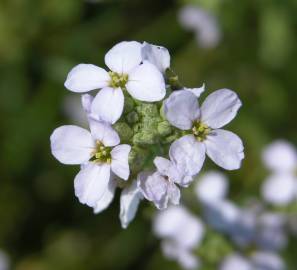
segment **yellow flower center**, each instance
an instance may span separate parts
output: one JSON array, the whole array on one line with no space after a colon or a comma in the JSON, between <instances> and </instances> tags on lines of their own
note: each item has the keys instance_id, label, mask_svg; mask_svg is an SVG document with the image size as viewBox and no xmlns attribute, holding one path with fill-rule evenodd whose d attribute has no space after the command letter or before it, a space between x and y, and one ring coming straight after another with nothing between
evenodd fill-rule
<instances>
[{"instance_id":1,"label":"yellow flower center","mask_svg":"<svg viewBox=\"0 0 297 270\"><path fill-rule=\"evenodd\" d=\"M121 74L114 72L111 71L109 72L110 78L109 86L113 88L125 88L125 86L128 81L128 75L126 74Z\"/></svg>"},{"instance_id":2,"label":"yellow flower center","mask_svg":"<svg viewBox=\"0 0 297 270\"><path fill-rule=\"evenodd\" d=\"M96 147L94 151L92 161L99 163L111 163L111 152L112 148L110 147L105 147L101 141L97 140L96 143Z\"/></svg>"},{"instance_id":3,"label":"yellow flower center","mask_svg":"<svg viewBox=\"0 0 297 270\"><path fill-rule=\"evenodd\" d=\"M211 128L210 128L205 124L199 121L198 121L194 123L192 130L193 134L196 138L200 142L205 140L207 136L211 131Z\"/></svg>"}]
</instances>

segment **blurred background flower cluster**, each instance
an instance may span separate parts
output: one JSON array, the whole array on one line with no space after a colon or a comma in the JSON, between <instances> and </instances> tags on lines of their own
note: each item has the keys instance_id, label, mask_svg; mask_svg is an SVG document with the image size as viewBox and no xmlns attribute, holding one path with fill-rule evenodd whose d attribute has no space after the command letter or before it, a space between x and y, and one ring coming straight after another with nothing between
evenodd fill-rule
<instances>
[{"instance_id":1,"label":"blurred background flower cluster","mask_svg":"<svg viewBox=\"0 0 297 270\"><path fill-rule=\"evenodd\" d=\"M224 173L227 183L213 180L221 188L219 198L225 202L210 205L205 190L215 190L210 186L194 186L184 191L183 204L191 214L185 214L191 224L193 215L200 220L197 229L203 236L197 236L196 246L190 245L192 254L199 259L200 269L246 270L243 265L253 263L255 269L281 270L284 264L288 270L296 270L297 260L297 200L283 199L288 192L289 178L296 180L296 165L282 181L277 178L278 189L268 183L274 175L265 156L268 144L280 139L289 141L293 150L297 143L297 89L297 15L297 2L293 0L280 1L274 0L161 0L144 1L140 0L52 0L48 1L18 0L3 0L0 4L0 85L1 136L0 166L1 170L0 193L0 269L32 270L161 269L179 269L190 265L182 264L184 257L180 260L169 260L174 252L162 248L162 236L155 225L157 210L151 205L143 202L135 219L126 230L121 229L118 220L118 196L109 209L99 215L94 215L90 209L80 204L73 194L73 178L78 168L60 165L50 154L49 136L54 128L63 124L86 125L85 117L81 109L79 97L65 89L63 84L70 69L78 63L91 63L102 66L105 52L119 41L128 40L145 41L168 48L171 54L172 67L187 87L198 87L206 82L206 95L217 89L227 87L237 92L244 104L238 116L230 126L244 141L246 157L240 170ZM282 162L287 157L282 148L271 163ZM214 169L215 165L208 161L200 177ZM250 241L253 226L263 231ZM260 268L261 260L272 262L270 268ZM277 251L278 260L270 254L259 253ZM269 242L271 234L280 236L275 241ZM170 228L175 221L169 219L165 225ZM229 222L236 215L236 228ZM198 184L204 179L197 179Z\"/></svg>"}]
</instances>

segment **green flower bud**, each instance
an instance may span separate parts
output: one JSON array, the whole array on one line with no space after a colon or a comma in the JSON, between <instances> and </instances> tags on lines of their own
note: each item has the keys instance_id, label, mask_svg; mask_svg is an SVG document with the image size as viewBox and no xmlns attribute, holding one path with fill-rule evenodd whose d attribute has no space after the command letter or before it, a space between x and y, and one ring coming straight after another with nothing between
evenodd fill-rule
<instances>
[{"instance_id":1,"label":"green flower bud","mask_svg":"<svg viewBox=\"0 0 297 270\"><path fill-rule=\"evenodd\" d=\"M126 117L127 120L129 124L133 124L139 121L139 117L137 113L138 112L133 111L129 113L128 114Z\"/></svg>"},{"instance_id":2,"label":"green flower bud","mask_svg":"<svg viewBox=\"0 0 297 270\"><path fill-rule=\"evenodd\" d=\"M145 145L150 144L154 144L156 141L155 137L156 137L154 133L147 132L143 131L143 132L135 134L133 137L133 143L136 144Z\"/></svg>"},{"instance_id":3,"label":"green flower bud","mask_svg":"<svg viewBox=\"0 0 297 270\"><path fill-rule=\"evenodd\" d=\"M125 96L124 103L124 114L126 114L134 110L135 104L134 105L134 100L129 96Z\"/></svg>"},{"instance_id":4,"label":"green flower bud","mask_svg":"<svg viewBox=\"0 0 297 270\"><path fill-rule=\"evenodd\" d=\"M159 135L164 136L165 136L169 135L172 131L171 125L170 125L168 121L161 121L163 122L159 122L157 128L157 132L158 130Z\"/></svg>"},{"instance_id":5,"label":"green flower bud","mask_svg":"<svg viewBox=\"0 0 297 270\"><path fill-rule=\"evenodd\" d=\"M133 131L126 123L122 122L118 122L114 124L113 127L118 133L120 137L122 143L123 142L129 142L133 135Z\"/></svg>"}]
</instances>

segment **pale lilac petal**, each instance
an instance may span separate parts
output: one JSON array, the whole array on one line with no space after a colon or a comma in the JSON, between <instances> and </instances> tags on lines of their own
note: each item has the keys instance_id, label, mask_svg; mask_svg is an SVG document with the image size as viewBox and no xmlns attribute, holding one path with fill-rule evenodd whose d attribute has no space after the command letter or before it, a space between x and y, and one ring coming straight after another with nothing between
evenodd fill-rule
<instances>
[{"instance_id":1,"label":"pale lilac petal","mask_svg":"<svg viewBox=\"0 0 297 270\"><path fill-rule=\"evenodd\" d=\"M54 157L62 163L67 164L82 164L90 159L95 146L94 141L89 131L79 127L70 125L62 126L54 130L50 138L51 144L51 150Z\"/></svg>"},{"instance_id":2,"label":"pale lilac petal","mask_svg":"<svg viewBox=\"0 0 297 270\"><path fill-rule=\"evenodd\" d=\"M129 169L128 158L131 148L131 146L126 144L122 144L117 146L112 149L111 154L112 161L111 166L112 171L118 176L123 179L126 180L129 178L130 171Z\"/></svg>"},{"instance_id":3,"label":"pale lilac petal","mask_svg":"<svg viewBox=\"0 0 297 270\"><path fill-rule=\"evenodd\" d=\"M119 144L120 143L120 139L118 133L112 128L110 124L107 123L102 121L98 121L91 118L89 118L89 124L91 132L92 135L95 140L97 140L101 141L104 145L105 146L114 146Z\"/></svg>"},{"instance_id":4,"label":"pale lilac petal","mask_svg":"<svg viewBox=\"0 0 297 270\"><path fill-rule=\"evenodd\" d=\"M203 103L201 107L201 121L205 124L214 129L219 128L229 123L236 115L238 110L242 104L236 93L228 89L222 89L214 92L207 97Z\"/></svg>"},{"instance_id":5,"label":"pale lilac petal","mask_svg":"<svg viewBox=\"0 0 297 270\"><path fill-rule=\"evenodd\" d=\"M117 185L116 181L110 176L110 180L108 184L107 188L104 193L102 197L96 202L96 206L94 208L94 213L97 214L101 212L107 208L111 203L114 197Z\"/></svg>"},{"instance_id":6,"label":"pale lilac petal","mask_svg":"<svg viewBox=\"0 0 297 270\"><path fill-rule=\"evenodd\" d=\"M173 183L169 183L167 191L170 202L174 205L178 205L180 201L180 191L178 187Z\"/></svg>"},{"instance_id":7,"label":"pale lilac petal","mask_svg":"<svg viewBox=\"0 0 297 270\"><path fill-rule=\"evenodd\" d=\"M162 175L157 172L151 174L145 173L140 173L138 176L137 182L139 190L140 190L145 198L150 201L153 202L158 209L164 209L167 207L168 201L167 191L168 187L168 182Z\"/></svg>"},{"instance_id":8,"label":"pale lilac petal","mask_svg":"<svg viewBox=\"0 0 297 270\"><path fill-rule=\"evenodd\" d=\"M101 90L98 93L95 97L92 103L91 110L92 115L95 115L97 119L100 119L107 122L107 123L114 124L121 116L123 111L124 103L124 96L122 90L119 88L115 89L108 87L106 87Z\"/></svg>"},{"instance_id":9,"label":"pale lilac petal","mask_svg":"<svg viewBox=\"0 0 297 270\"><path fill-rule=\"evenodd\" d=\"M104 195L107 189L110 178L110 164L99 164L91 162L82 169L76 176L74 181L75 193L79 200L82 204L86 204L91 207L96 207L97 202L101 199Z\"/></svg>"},{"instance_id":10,"label":"pale lilac petal","mask_svg":"<svg viewBox=\"0 0 297 270\"><path fill-rule=\"evenodd\" d=\"M64 84L67 89L71 91L81 93L81 92L85 92L96 89L99 89L107 86L109 82L110 78L108 72L101 68L91 64L80 64L76 66L70 71Z\"/></svg>"},{"instance_id":11,"label":"pale lilac petal","mask_svg":"<svg viewBox=\"0 0 297 270\"><path fill-rule=\"evenodd\" d=\"M142 45L138 42L134 41L124 41L119 43L114 46L106 53L105 58L105 63L110 69L111 70L120 74L127 74L134 68L141 63L142 59L141 53L141 49Z\"/></svg>"},{"instance_id":12,"label":"pale lilac petal","mask_svg":"<svg viewBox=\"0 0 297 270\"><path fill-rule=\"evenodd\" d=\"M176 164L180 171L184 171L186 175L196 175L201 169L205 159L205 146L202 142L197 141L193 135L186 135L173 142L170 147L169 152L170 159Z\"/></svg>"},{"instance_id":13,"label":"pale lilac petal","mask_svg":"<svg viewBox=\"0 0 297 270\"><path fill-rule=\"evenodd\" d=\"M172 162L162 157L157 157L154 159L154 163L156 167L160 174L164 175L162 176L167 176L170 180L184 187L188 186L193 180L194 179L190 176L185 174L185 171L180 169Z\"/></svg>"},{"instance_id":14,"label":"pale lilac petal","mask_svg":"<svg viewBox=\"0 0 297 270\"><path fill-rule=\"evenodd\" d=\"M142 56L143 60L146 60L157 67L160 72L165 73L166 69L170 68L170 55L167 49L161 46L158 46L154 45L144 42L142 46Z\"/></svg>"},{"instance_id":15,"label":"pale lilac petal","mask_svg":"<svg viewBox=\"0 0 297 270\"><path fill-rule=\"evenodd\" d=\"M126 85L127 90L132 97L138 100L150 102L159 101L163 99L166 93L165 82L163 76L159 70L155 66L145 60L143 63L129 73L129 79Z\"/></svg>"},{"instance_id":16,"label":"pale lilac petal","mask_svg":"<svg viewBox=\"0 0 297 270\"><path fill-rule=\"evenodd\" d=\"M194 94L189 91L183 90L178 91L174 91L164 102L164 112L167 119L172 125L180 129L184 130L188 130L192 128L193 122L199 118L200 112L197 98Z\"/></svg>"},{"instance_id":17,"label":"pale lilac petal","mask_svg":"<svg viewBox=\"0 0 297 270\"><path fill-rule=\"evenodd\" d=\"M141 198L142 200L142 195L137 186L137 182L135 179L132 184L124 189L123 190L121 194L120 201L120 217L122 228L127 228L129 224L134 218L136 214Z\"/></svg>"},{"instance_id":18,"label":"pale lilac petal","mask_svg":"<svg viewBox=\"0 0 297 270\"><path fill-rule=\"evenodd\" d=\"M297 167L297 154L296 150L294 146L288 142L284 140L277 140L266 147L263 152L262 157L265 164L268 168L274 171L279 172L290 172L294 171Z\"/></svg>"},{"instance_id":19,"label":"pale lilac petal","mask_svg":"<svg viewBox=\"0 0 297 270\"><path fill-rule=\"evenodd\" d=\"M201 94L205 91L205 85L204 83L201 87L197 88L185 88L183 89L192 93L198 98L199 98Z\"/></svg>"},{"instance_id":20,"label":"pale lilac petal","mask_svg":"<svg viewBox=\"0 0 297 270\"><path fill-rule=\"evenodd\" d=\"M244 157L244 151L243 153L244 148L241 139L235 134L229 131L219 129L214 131L208 135L206 140L204 142L206 146L206 152L209 157L218 165L223 168L227 170L232 170L239 169L241 165L241 162Z\"/></svg>"}]
</instances>

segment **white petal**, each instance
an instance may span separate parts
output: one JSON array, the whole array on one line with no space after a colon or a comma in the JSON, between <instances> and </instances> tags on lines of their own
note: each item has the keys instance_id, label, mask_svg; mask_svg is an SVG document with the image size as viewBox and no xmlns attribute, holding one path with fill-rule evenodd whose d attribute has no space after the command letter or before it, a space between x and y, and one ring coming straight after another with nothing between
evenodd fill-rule
<instances>
[{"instance_id":1,"label":"white petal","mask_svg":"<svg viewBox=\"0 0 297 270\"><path fill-rule=\"evenodd\" d=\"M142 195L139 190L137 186L137 182L135 179L132 184L124 189L121 194L120 201L120 217L122 228L127 228L129 224L134 218L136 214L139 204L140 200L142 199Z\"/></svg>"},{"instance_id":2,"label":"white petal","mask_svg":"<svg viewBox=\"0 0 297 270\"><path fill-rule=\"evenodd\" d=\"M198 198L200 200L204 203L216 203L223 199L224 199L227 194L228 188L228 182L226 176L219 172L211 171L206 173L203 176L199 178L199 180L196 185L195 191Z\"/></svg>"},{"instance_id":3,"label":"white petal","mask_svg":"<svg viewBox=\"0 0 297 270\"><path fill-rule=\"evenodd\" d=\"M168 182L162 175L157 172L151 174L145 173L140 173L138 176L137 182L139 190L140 190L145 198L150 201L153 202L158 209L163 209L167 207L168 199L167 192L168 186Z\"/></svg>"},{"instance_id":4,"label":"white petal","mask_svg":"<svg viewBox=\"0 0 297 270\"><path fill-rule=\"evenodd\" d=\"M98 121L91 118L89 118L89 124L91 132L92 135L94 139L103 142L104 146L114 146L119 144L120 143L120 139L118 133L112 128L110 124L107 123L102 121Z\"/></svg>"},{"instance_id":5,"label":"white petal","mask_svg":"<svg viewBox=\"0 0 297 270\"><path fill-rule=\"evenodd\" d=\"M117 184L115 180L110 176L110 180L108 184L107 188L104 193L102 197L97 202L95 207L94 208L94 213L97 214L101 212L107 208L111 203L114 197L116 189Z\"/></svg>"},{"instance_id":6,"label":"white petal","mask_svg":"<svg viewBox=\"0 0 297 270\"><path fill-rule=\"evenodd\" d=\"M93 116L94 114L97 118L107 122L107 123L114 124L121 116L123 111L124 103L124 96L122 90L119 88L115 89L108 87L104 88L98 92L92 103L91 112Z\"/></svg>"},{"instance_id":7,"label":"white petal","mask_svg":"<svg viewBox=\"0 0 297 270\"><path fill-rule=\"evenodd\" d=\"M110 69L111 70L120 74L125 74L129 73L130 70L134 68L141 63L142 59L141 54L141 44L138 42L132 41L126 42L128 41L124 41L117 44L108 51L105 56L105 63Z\"/></svg>"},{"instance_id":8,"label":"white petal","mask_svg":"<svg viewBox=\"0 0 297 270\"><path fill-rule=\"evenodd\" d=\"M264 149L262 157L265 164L269 169L279 172L289 172L294 171L297 167L297 154L296 150L294 146L288 142L284 140L277 140L269 145Z\"/></svg>"},{"instance_id":9,"label":"white petal","mask_svg":"<svg viewBox=\"0 0 297 270\"><path fill-rule=\"evenodd\" d=\"M146 61L143 62L143 63L129 73L129 77L128 82L126 85L127 90L133 98L137 99L137 100L150 102L159 101L163 99L166 93L165 83L162 75L158 69L153 65Z\"/></svg>"},{"instance_id":10,"label":"white petal","mask_svg":"<svg viewBox=\"0 0 297 270\"><path fill-rule=\"evenodd\" d=\"M50 138L51 144L51 150L54 157L62 163L67 164L81 164L89 160L92 152L95 146L94 141L90 133L86 130L76 126L68 125L66 126L62 126L54 130Z\"/></svg>"},{"instance_id":11,"label":"white petal","mask_svg":"<svg viewBox=\"0 0 297 270\"><path fill-rule=\"evenodd\" d=\"M218 165L223 168L227 170L234 170L240 168L242 159L244 158L244 151L243 153L244 148L241 139L235 134L229 131L219 129L213 131L209 134L204 142L206 146L206 152L209 157Z\"/></svg>"},{"instance_id":12,"label":"white petal","mask_svg":"<svg viewBox=\"0 0 297 270\"><path fill-rule=\"evenodd\" d=\"M102 88L108 85L110 78L109 74L103 69L94 65L90 64L80 64L76 66L75 66L69 73L66 80L64 85L68 90L79 93Z\"/></svg>"},{"instance_id":13,"label":"white petal","mask_svg":"<svg viewBox=\"0 0 297 270\"><path fill-rule=\"evenodd\" d=\"M160 72L165 73L166 69L170 68L170 55L167 49L163 47L154 45L144 42L142 46L142 56L143 60L146 60L157 67Z\"/></svg>"},{"instance_id":14,"label":"white petal","mask_svg":"<svg viewBox=\"0 0 297 270\"><path fill-rule=\"evenodd\" d=\"M205 91L205 85L204 83L201 87L197 88L184 88L184 90L188 91L194 94L197 98L201 96L200 95Z\"/></svg>"},{"instance_id":15,"label":"white petal","mask_svg":"<svg viewBox=\"0 0 297 270\"><path fill-rule=\"evenodd\" d=\"M91 207L96 207L97 202L101 199L104 195L107 189L110 178L110 165L106 164L97 164L91 162L78 173L75 178L74 183L75 190L75 194L79 199L82 204L86 204Z\"/></svg>"},{"instance_id":16,"label":"white petal","mask_svg":"<svg viewBox=\"0 0 297 270\"><path fill-rule=\"evenodd\" d=\"M193 135L186 135L173 142L170 147L169 152L170 159L176 164L180 171L184 171L185 175L196 175L201 169L205 159L205 148L204 144L197 141Z\"/></svg>"},{"instance_id":17,"label":"white petal","mask_svg":"<svg viewBox=\"0 0 297 270\"><path fill-rule=\"evenodd\" d=\"M201 121L212 128L216 129L221 127L225 125L231 121L236 115L238 110L242 104L236 93L228 89L222 89L214 92L207 97L203 103L201 107Z\"/></svg>"},{"instance_id":18,"label":"white petal","mask_svg":"<svg viewBox=\"0 0 297 270\"><path fill-rule=\"evenodd\" d=\"M194 121L199 118L200 112L197 98L194 94L189 91L183 90L178 91L174 91L164 102L164 112L167 119L172 125L180 129L185 130L191 129Z\"/></svg>"},{"instance_id":19,"label":"white petal","mask_svg":"<svg viewBox=\"0 0 297 270\"><path fill-rule=\"evenodd\" d=\"M84 94L81 96L81 100L82 106L85 112L88 114L91 112L91 107L94 97L92 95L88 94Z\"/></svg>"},{"instance_id":20,"label":"white petal","mask_svg":"<svg viewBox=\"0 0 297 270\"><path fill-rule=\"evenodd\" d=\"M293 174L283 173L278 173L271 176L263 183L261 191L262 193L263 198L268 202L274 205L280 206L284 206L287 205L295 199L296 193L296 186L297 180L294 176Z\"/></svg>"},{"instance_id":21,"label":"white petal","mask_svg":"<svg viewBox=\"0 0 297 270\"><path fill-rule=\"evenodd\" d=\"M131 148L131 146L126 144L122 144L124 145L119 145L113 148L111 152L111 159L112 157L111 167L112 171L118 176L123 179L126 180L129 178L130 171L129 169L128 158Z\"/></svg>"}]
</instances>

